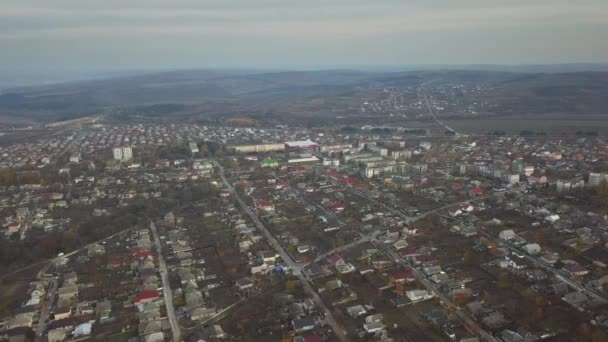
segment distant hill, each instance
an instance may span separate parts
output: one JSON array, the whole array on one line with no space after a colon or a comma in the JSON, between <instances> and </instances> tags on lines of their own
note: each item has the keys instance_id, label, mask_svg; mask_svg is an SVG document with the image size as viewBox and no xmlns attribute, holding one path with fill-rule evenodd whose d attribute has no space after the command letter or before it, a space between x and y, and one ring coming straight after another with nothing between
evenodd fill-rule
<instances>
[{"instance_id":1,"label":"distant hill","mask_svg":"<svg viewBox=\"0 0 608 342\"><path fill-rule=\"evenodd\" d=\"M440 82L490 85L494 89L490 97L496 105L494 114L506 114L519 111L525 113L567 112L574 114L582 112L608 113L608 72L530 73L484 70L444 70L397 72L372 72L349 70L262 72L197 70L178 71L27 87L9 89L0 96L0 117L5 118L13 117L42 123L104 113L110 111L116 115L159 115L177 113L184 116L211 113L219 115L223 112L239 115L247 114L247 110L255 110L257 104L265 104L263 111L281 112L282 105L302 99L319 98L320 105L328 96L339 97L345 101L359 90L374 85L401 87L416 87ZM166 113L159 113L159 108L173 110ZM136 110L115 110L115 108L135 108ZM290 115L285 112L274 115Z\"/></svg>"},{"instance_id":2,"label":"distant hill","mask_svg":"<svg viewBox=\"0 0 608 342\"><path fill-rule=\"evenodd\" d=\"M545 74L537 74L523 75L495 84L494 99L497 104L496 114L511 113L560 113L583 114L608 114L608 72L582 72L580 73Z\"/></svg>"}]
</instances>

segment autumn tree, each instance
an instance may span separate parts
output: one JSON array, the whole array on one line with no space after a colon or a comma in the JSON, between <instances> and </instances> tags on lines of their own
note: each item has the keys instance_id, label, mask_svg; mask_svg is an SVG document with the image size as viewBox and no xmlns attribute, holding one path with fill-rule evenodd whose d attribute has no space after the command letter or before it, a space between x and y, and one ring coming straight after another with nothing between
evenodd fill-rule
<instances>
[{"instance_id":1,"label":"autumn tree","mask_svg":"<svg viewBox=\"0 0 608 342\"><path fill-rule=\"evenodd\" d=\"M605 179L602 179L596 190L596 194L593 200L598 205L604 205L608 204L608 180L604 178Z\"/></svg>"}]
</instances>

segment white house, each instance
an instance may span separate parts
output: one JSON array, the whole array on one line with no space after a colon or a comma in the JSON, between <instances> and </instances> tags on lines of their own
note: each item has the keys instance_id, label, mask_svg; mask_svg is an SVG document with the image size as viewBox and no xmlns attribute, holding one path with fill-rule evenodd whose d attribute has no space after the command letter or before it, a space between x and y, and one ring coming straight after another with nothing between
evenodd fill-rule
<instances>
[{"instance_id":1,"label":"white house","mask_svg":"<svg viewBox=\"0 0 608 342\"><path fill-rule=\"evenodd\" d=\"M499 233L499 238L502 240L510 240L516 237L516 235L514 231L512 230L504 230Z\"/></svg>"}]
</instances>

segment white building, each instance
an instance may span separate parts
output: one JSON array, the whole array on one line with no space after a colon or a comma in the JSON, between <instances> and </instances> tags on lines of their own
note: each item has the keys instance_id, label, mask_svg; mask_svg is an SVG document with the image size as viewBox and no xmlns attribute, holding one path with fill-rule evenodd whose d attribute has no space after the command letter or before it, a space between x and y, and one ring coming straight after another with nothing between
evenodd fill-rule
<instances>
[{"instance_id":1,"label":"white building","mask_svg":"<svg viewBox=\"0 0 608 342\"><path fill-rule=\"evenodd\" d=\"M590 187L594 187L599 186L602 180L607 179L608 179L608 175L603 173L590 173L589 176L588 184Z\"/></svg>"},{"instance_id":2,"label":"white building","mask_svg":"<svg viewBox=\"0 0 608 342\"><path fill-rule=\"evenodd\" d=\"M326 166L339 166L340 164L340 160L336 158L324 158L323 161L323 165Z\"/></svg>"},{"instance_id":3,"label":"white building","mask_svg":"<svg viewBox=\"0 0 608 342\"><path fill-rule=\"evenodd\" d=\"M114 147L113 150L113 156L114 160L122 161L123 159L123 151L121 147Z\"/></svg>"},{"instance_id":4,"label":"white building","mask_svg":"<svg viewBox=\"0 0 608 342\"><path fill-rule=\"evenodd\" d=\"M126 147L122 147L122 153L123 161L128 161L132 159L133 157L132 147L128 146L124 146Z\"/></svg>"},{"instance_id":5,"label":"white building","mask_svg":"<svg viewBox=\"0 0 608 342\"><path fill-rule=\"evenodd\" d=\"M514 238L515 238L516 235L514 231L512 230L504 230L499 233L499 238L502 240L510 240Z\"/></svg>"},{"instance_id":6,"label":"white building","mask_svg":"<svg viewBox=\"0 0 608 342\"><path fill-rule=\"evenodd\" d=\"M79 163L80 161L81 156L80 153L75 153L71 155L70 154L69 161L71 163Z\"/></svg>"},{"instance_id":7,"label":"white building","mask_svg":"<svg viewBox=\"0 0 608 342\"><path fill-rule=\"evenodd\" d=\"M124 146L122 147L114 147L113 150L113 156L114 160L123 161L128 161L132 159L133 157L132 147L128 146Z\"/></svg>"},{"instance_id":8,"label":"white building","mask_svg":"<svg viewBox=\"0 0 608 342\"><path fill-rule=\"evenodd\" d=\"M520 182L520 175L518 174L509 174L511 175L507 175L507 183L512 184L516 184Z\"/></svg>"},{"instance_id":9,"label":"white building","mask_svg":"<svg viewBox=\"0 0 608 342\"><path fill-rule=\"evenodd\" d=\"M531 255L535 255L540 253L541 251L541 246L536 243L532 243L524 246L523 248L525 252Z\"/></svg>"},{"instance_id":10,"label":"white building","mask_svg":"<svg viewBox=\"0 0 608 342\"><path fill-rule=\"evenodd\" d=\"M192 154L198 153L199 151L198 144L197 146L196 142L190 142L189 145L190 150Z\"/></svg>"}]
</instances>

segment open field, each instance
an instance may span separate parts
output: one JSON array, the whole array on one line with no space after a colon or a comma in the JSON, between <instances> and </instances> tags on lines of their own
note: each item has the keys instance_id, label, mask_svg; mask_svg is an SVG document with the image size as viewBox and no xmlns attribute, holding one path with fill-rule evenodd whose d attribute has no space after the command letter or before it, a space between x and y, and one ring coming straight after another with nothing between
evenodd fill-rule
<instances>
[{"instance_id":1,"label":"open field","mask_svg":"<svg viewBox=\"0 0 608 342\"><path fill-rule=\"evenodd\" d=\"M570 115L562 114L560 115L545 115L507 116L488 118L453 120L446 120L445 123L457 131L465 133L479 133L483 134L491 131L498 130L506 131L508 133L518 133L524 130L528 130L544 132L548 134L572 134L578 131L595 131L600 134L604 134L608 133L608 120L605 120L605 116L599 115Z\"/></svg>"}]
</instances>

